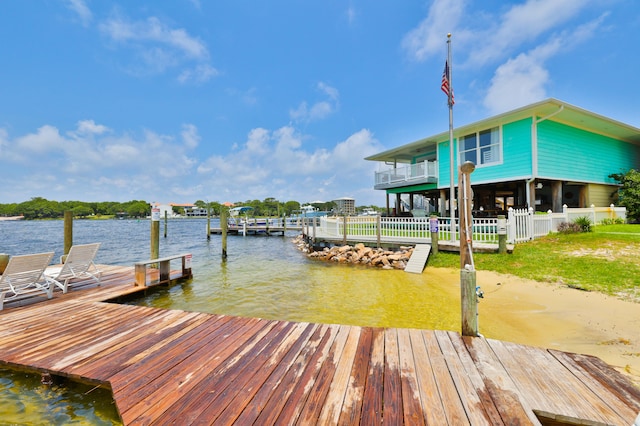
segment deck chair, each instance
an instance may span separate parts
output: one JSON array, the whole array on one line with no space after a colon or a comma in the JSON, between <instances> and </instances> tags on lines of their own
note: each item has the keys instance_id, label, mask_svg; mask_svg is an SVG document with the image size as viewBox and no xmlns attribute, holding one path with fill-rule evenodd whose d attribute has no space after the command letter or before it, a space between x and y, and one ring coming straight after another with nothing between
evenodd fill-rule
<instances>
[{"instance_id":1,"label":"deck chair","mask_svg":"<svg viewBox=\"0 0 640 426\"><path fill-rule=\"evenodd\" d=\"M43 273L45 269L49 264L53 256L53 252L25 255L12 256L9 261L4 272L0 277L0 310L2 310L4 302L28 297L32 294L41 292L46 294L49 300L52 296L53 287L43 277Z\"/></svg>"},{"instance_id":2,"label":"deck chair","mask_svg":"<svg viewBox=\"0 0 640 426\"><path fill-rule=\"evenodd\" d=\"M67 293L70 282L75 279L86 278L93 278L100 286L101 272L96 266L93 261L99 248L101 243L92 243L94 244L73 245L65 259L61 256L61 265L47 267L44 273L46 279L52 287L57 286L63 290L63 293Z\"/></svg>"}]
</instances>

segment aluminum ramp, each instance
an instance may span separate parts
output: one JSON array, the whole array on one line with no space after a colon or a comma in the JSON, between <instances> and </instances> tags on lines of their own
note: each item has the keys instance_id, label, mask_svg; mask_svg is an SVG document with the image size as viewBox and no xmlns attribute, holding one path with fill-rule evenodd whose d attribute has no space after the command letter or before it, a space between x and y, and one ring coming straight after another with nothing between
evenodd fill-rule
<instances>
[{"instance_id":1,"label":"aluminum ramp","mask_svg":"<svg viewBox=\"0 0 640 426\"><path fill-rule=\"evenodd\" d=\"M425 266L431 251L431 245L427 244L417 244L404 270L405 272L421 274Z\"/></svg>"}]
</instances>

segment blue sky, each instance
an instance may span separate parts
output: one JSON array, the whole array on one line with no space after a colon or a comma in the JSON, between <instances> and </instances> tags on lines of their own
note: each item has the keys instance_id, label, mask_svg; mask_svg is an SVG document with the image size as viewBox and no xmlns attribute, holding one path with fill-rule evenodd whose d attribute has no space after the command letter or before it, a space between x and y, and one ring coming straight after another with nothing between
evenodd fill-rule
<instances>
[{"instance_id":1,"label":"blue sky","mask_svg":"<svg viewBox=\"0 0 640 426\"><path fill-rule=\"evenodd\" d=\"M379 166L363 157L448 130L448 107L440 83L446 55L446 33L452 33L452 81L455 94L454 125L464 125L550 96L640 128L639 63L640 5L636 0L532 0L336 1L252 0L225 2L197 0L148 1L44 0L3 2L0 23L0 203L22 202L38 196L53 200L112 201L145 200L151 202L240 201L273 197L281 201L326 201L345 196L356 198L356 205L385 205L384 191L373 191L373 173Z\"/></svg>"}]
</instances>

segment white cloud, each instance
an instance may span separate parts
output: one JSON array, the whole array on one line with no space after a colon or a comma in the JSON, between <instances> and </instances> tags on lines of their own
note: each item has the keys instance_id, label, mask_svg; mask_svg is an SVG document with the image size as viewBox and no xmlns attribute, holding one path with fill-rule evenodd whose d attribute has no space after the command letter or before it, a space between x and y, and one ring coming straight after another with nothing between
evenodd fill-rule
<instances>
[{"instance_id":1,"label":"white cloud","mask_svg":"<svg viewBox=\"0 0 640 426\"><path fill-rule=\"evenodd\" d=\"M317 90L329 99L328 100L316 101L309 109L307 101L302 101L297 108L289 111L289 115L292 120L302 122L310 122L324 119L336 112L339 106L339 91L335 88L323 82L319 82L316 86Z\"/></svg>"},{"instance_id":2,"label":"white cloud","mask_svg":"<svg viewBox=\"0 0 640 426\"><path fill-rule=\"evenodd\" d=\"M545 86L549 79L549 74L540 63L538 63L532 55L522 54L517 57L500 66L491 81L491 85L487 92L484 102L489 111L495 114L519 107L546 98L546 93Z\"/></svg>"},{"instance_id":3,"label":"white cloud","mask_svg":"<svg viewBox=\"0 0 640 426\"><path fill-rule=\"evenodd\" d=\"M198 182L212 192L208 195L210 199L228 199L236 201L274 197L283 201L290 200L307 201L317 199L332 199L348 195L344 191L366 194L370 197L374 194L372 179L376 164L362 159L367 155L380 151L381 145L368 130L364 129L357 132L337 144L331 149L321 148L311 149L305 148L305 141L308 137L301 134L292 126L285 126L273 131L261 128L254 129L248 134L246 142L226 156L219 155L211 156L198 167Z\"/></svg>"},{"instance_id":4,"label":"white cloud","mask_svg":"<svg viewBox=\"0 0 640 426\"><path fill-rule=\"evenodd\" d=\"M211 66L207 64L199 64L194 68L186 69L178 76L178 80L182 83L193 82L198 83L202 83L207 81L219 74L218 70Z\"/></svg>"},{"instance_id":5,"label":"white cloud","mask_svg":"<svg viewBox=\"0 0 640 426\"><path fill-rule=\"evenodd\" d=\"M67 7L77 14L83 26L86 27L89 25L93 18L91 10L89 8L83 0L67 0Z\"/></svg>"},{"instance_id":6,"label":"white cloud","mask_svg":"<svg viewBox=\"0 0 640 426\"><path fill-rule=\"evenodd\" d=\"M262 155L268 152L269 148L268 144L269 138L269 133L266 129L260 128L255 128L257 129L252 129L249 133L248 139L245 145L246 151L256 155Z\"/></svg>"},{"instance_id":7,"label":"white cloud","mask_svg":"<svg viewBox=\"0 0 640 426\"><path fill-rule=\"evenodd\" d=\"M427 17L414 29L407 34L402 41L402 46L410 58L418 61L422 61L434 55L441 55L445 48L446 37L448 33L457 33L458 24L464 14L465 0L435 0L430 7Z\"/></svg>"},{"instance_id":8,"label":"white cloud","mask_svg":"<svg viewBox=\"0 0 640 426\"><path fill-rule=\"evenodd\" d=\"M592 37L601 25L607 14L605 14L594 20L580 26L571 31L564 31L551 37L547 42L536 47L528 52L519 54L516 58L509 60L497 68L487 91L483 102L490 112L496 114L548 98L546 88L550 81L550 75L545 67L545 63L560 53L568 50Z\"/></svg>"},{"instance_id":9,"label":"white cloud","mask_svg":"<svg viewBox=\"0 0 640 426\"><path fill-rule=\"evenodd\" d=\"M75 137L82 136L94 135L98 135L111 131L107 126L97 124L92 120L82 120L77 122L77 130L67 133Z\"/></svg>"},{"instance_id":10,"label":"white cloud","mask_svg":"<svg viewBox=\"0 0 640 426\"><path fill-rule=\"evenodd\" d=\"M188 148L196 148L198 145L201 138L200 137L196 126L192 124L183 124L182 128L182 132L181 134L184 144Z\"/></svg>"},{"instance_id":11,"label":"white cloud","mask_svg":"<svg viewBox=\"0 0 640 426\"><path fill-rule=\"evenodd\" d=\"M59 130L55 127L48 125L44 125L38 129L36 133L29 134L19 138L16 140L16 144L19 150L18 154L25 154L29 153L34 154L42 154L53 150L57 150L64 147L65 142L64 138L60 135Z\"/></svg>"},{"instance_id":12,"label":"white cloud","mask_svg":"<svg viewBox=\"0 0 640 426\"><path fill-rule=\"evenodd\" d=\"M6 184L0 191L0 197L6 200L22 201L35 196L61 200L74 199L107 201L136 199L193 201L199 199L240 201L273 197L283 201L293 200L304 201L319 199L329 200L354 194L365 197L368 205L377 194L372 188L372 179L376 164L362 159L383 148L368 129L361 129L329 148L314 148L310 143L313 139L290 124L274 130L259 127L251 130L243 142L227 153L213 155L201 161L188 155L199 146L201 138L195 125L185 122L175 136L162 134L146 129L136 134L115 131L90 119L78 121L74 129L63 132L51 125L43 125L33 133L11 138L5 129L0 129L0 157Z\"/></svg>"},{"instance_id":13,"label":"white cloud","mask_svg":"<svg viewBox=\"0 0 640 426\"><path fill-rule=\"evenodd\" d=\"M209 52L205 43L199 38L191 35L183 28L173 28L156 17L152 16L145 20L133 21L121 16L117 15L106 20L99 25L100 32L115 46L121 46L131 51L136 60L126 66L129 72L136 75L142 75L152 73L162 73L171 68L183 67L177 78L182 83L191 82L202 83L207 81L219 73L209 62Z\"/></svg>"},{"instance_id":14,"label":"white cloud","mask_svg":"<svg viewBox=\"0 0 640 426\"><path fill-rule=\"evenodd\" d=\"M204 59L208 58L209 54L205 44L197 38L190 36L185 29L174 29L170 28L155 17L149 17L145 21L131 22L119 17L115 17L101 24L100 29L103 33L115 41L123 43L130 43L145 42L155 43L160 46L169 47L173 48L185 55L192 58Z\"/></svg>"},{"instance_id":15,"label":"white cloud","mask_svg":"<svg viewBox=\"0 0 640 426\"><path fill-rule=\"evenodd\" d=\"M564 0L560 2L556 0L530 0L522 4L515 5L500 17L497 26L484 32L474 47L470 52L468 60L469 64L475 66L492 62L511 52L523 43L532 41L549 30L558 27L577 15L588 4L588 0Z\"/></svg>"}]
</instances>

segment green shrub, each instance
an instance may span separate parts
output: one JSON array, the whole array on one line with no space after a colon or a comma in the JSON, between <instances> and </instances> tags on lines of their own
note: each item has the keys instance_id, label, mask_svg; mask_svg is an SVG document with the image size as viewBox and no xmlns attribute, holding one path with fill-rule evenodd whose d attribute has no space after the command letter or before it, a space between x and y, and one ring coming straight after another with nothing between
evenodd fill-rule
<instances>
[{"instance_id":1,"label":"green shrub","mask_svg":"<svg viewBox=\"0 0 640 426\"><path fill-rule=\"evenodd\" d=\"M625 220L621 218L606 218L601 221L602 226L603 225L625 224Z\"/></svg>"},{"instance_id":2,"label":"green shrub","mask_svg":"<svg viewBox=\"0 0 640 426\"><path fill-rule=\"evenodd\" d=\"M560 233L567 234L578 233L582 232L582 228L577 224L574 222L563 222L559 224L558 228L558 232Z\"/></svg>"},{"instance_id":3,"label":"green shrub","mask_svg":"<svg viewBox=\"0 0 640 426\"><path fill-rule=\"evenodd\" d=\"M592 224L591 220L587 217L586 216L582 216L577 218L572 222L574 223L580 227L582 233L583 232L591 232L591 228Z\"/></svg>"}]
</instances>

